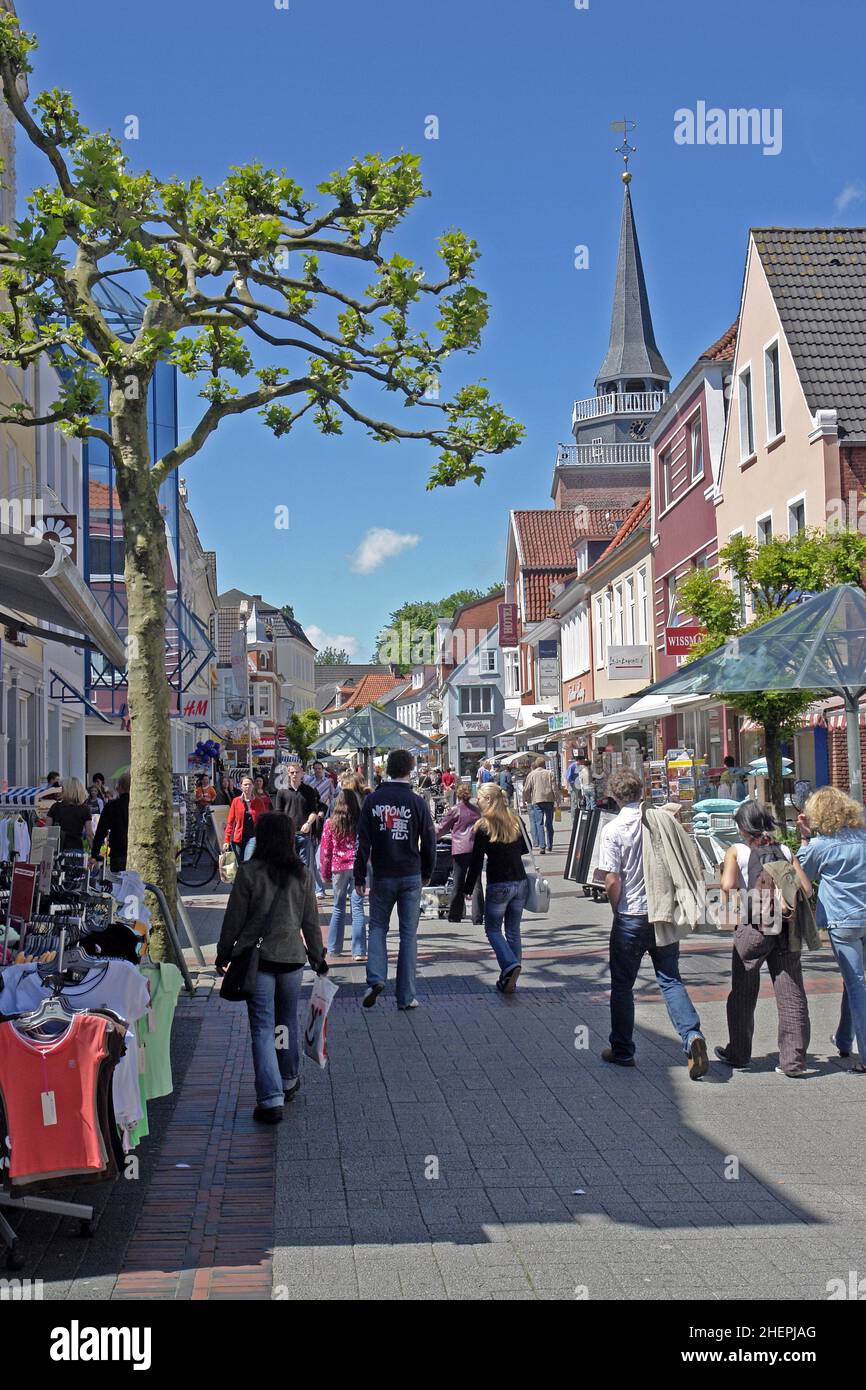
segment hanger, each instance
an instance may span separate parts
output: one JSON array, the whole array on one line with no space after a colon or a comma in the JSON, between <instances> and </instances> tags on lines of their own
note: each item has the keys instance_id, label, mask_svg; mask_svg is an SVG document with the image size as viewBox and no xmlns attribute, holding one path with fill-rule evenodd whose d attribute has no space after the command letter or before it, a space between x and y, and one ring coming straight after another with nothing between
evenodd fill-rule
<instances>
[{"instance_id":1,"label":"hanger","mask_svg":"<svg viewBox=\"0 0 866 1390\"><path fill-rule=\"evenodd\" d=\"M13 1016L13 1021L19 1026L29 1031L37 1028L44 1022L54 1019L60 1019L70 1024L74 1021L75 1013L70 1011L56 992L41 1003L37 1009L25 1014Z\"/></svg>"}]
</instances>

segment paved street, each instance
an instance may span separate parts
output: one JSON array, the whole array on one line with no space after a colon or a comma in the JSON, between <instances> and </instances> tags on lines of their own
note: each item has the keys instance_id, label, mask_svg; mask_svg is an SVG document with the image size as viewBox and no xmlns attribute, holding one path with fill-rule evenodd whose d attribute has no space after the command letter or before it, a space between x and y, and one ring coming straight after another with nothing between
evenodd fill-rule
<instances>
[{"instance_id":1,"label":"paved street","mask_svg":"<svg viewBox=\"0 0 866 1390\"><path fill-rule=\"evenodd\" d=\"M152 1138L141 1147L142 1175L103 1194L104 1222L91 1241L72 1240L54 1219L28 1215L22 1235L50 1297L324 1299L389 1298L823 1298L828 1280L866 1269L866 1175L855 1157L862 1143L866 1082L829 1055L841 986L828 949L808 965L815 1073L799 1083L775 1074L775 1005L761 997L754 1071L732 1075L716 1063L705 1080L692 1084L647 964L640 980L637 1069L608 1068L598 1056L607 1039L606 912L561 880L566 819L559 852L546 861L555 884L551 917L526 921L524 972L515 997L496 994L494 961L480 929L422 921L418 1011L399 1013L390 990L370 1012L359 1008L364 967L336 964L331 976L342 986L330 1017L330 1068L304 1067L302 1091L278 1129L264 1132L251 1121L252 1081L245 1011L217 999L210 972L200 972L198 998L180 1004L175 1097L152 1106ZM684 950L684 969L711 1045L723 1041L729 941L700 937ZM198 905L194 914L204 941L217 936L220 907Z\"/></svg>"}]
</instances>

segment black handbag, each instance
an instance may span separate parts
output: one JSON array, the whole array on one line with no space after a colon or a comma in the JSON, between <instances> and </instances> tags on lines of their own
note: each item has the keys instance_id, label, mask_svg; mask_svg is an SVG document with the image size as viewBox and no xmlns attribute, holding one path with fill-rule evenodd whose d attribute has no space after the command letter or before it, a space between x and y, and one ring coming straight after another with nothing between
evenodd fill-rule
<instances>
[{"instance_id":1,"label":"black handbag","mask_svg":"<svg viewBox=\"0 0 866 1390\"><path fill-rule=\"evenodd\" d=\"M255 992L259 968L261 947L264 937L259 937L257 941L231 960L222 981L219 997L234 1002L250 1000Z\"/></svg>"}]
</instances>

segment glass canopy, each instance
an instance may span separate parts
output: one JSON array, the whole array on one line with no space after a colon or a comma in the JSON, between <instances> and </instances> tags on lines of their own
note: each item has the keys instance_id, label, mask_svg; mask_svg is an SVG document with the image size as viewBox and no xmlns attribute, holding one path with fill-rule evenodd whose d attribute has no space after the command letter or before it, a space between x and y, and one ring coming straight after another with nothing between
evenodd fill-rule
<instances>
[{"instance_id":1,"label":"glass canopy","mask_svg":"<svg viewBox=\"0 0 866 1390\"><path fill-rule=\"evenodd\" d=\"M413 749L431 742L426 736L406 725L374 706L367 706L349 717L340 725L311 744L312 751L319 753L335 753L347 750L389 750L399 748Z\"/></svg>"}]
</instances>

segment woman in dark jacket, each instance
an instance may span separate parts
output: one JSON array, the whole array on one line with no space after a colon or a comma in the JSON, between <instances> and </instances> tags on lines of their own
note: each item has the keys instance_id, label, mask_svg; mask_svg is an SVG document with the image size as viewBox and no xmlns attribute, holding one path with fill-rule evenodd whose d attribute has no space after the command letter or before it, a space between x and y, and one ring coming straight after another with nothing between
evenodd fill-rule
<instances>
[{"instance_id":1,"label":"woman in dark jacket","mask_svg":"<svg viewBox=\"0 0 866 1390\"><path fill-rule=\"evenodd\" d=\"M493 781L479 787L477 799L480 816L469 830L473 840L473 849L463 890L467 897L473 893L486 858L487 887L484 920L486 934L501 970L495 986L503 993L513 993L521 971L522 949L520 927L529 889L526 871L522 861L523 855L529 852L521 820L510 810L503 789Z\"/></svg>"},{"instance_id":2,"label":"woman in dark jacket","mask_svg":"<svg viewBox=\"0 0 866 1390\"><path fill-rule=\"evenodd\" d=\"M275 1124L282 1120L284 1102L293 1099L300 1087L298 1013L304 964L308 961L318 975L327 972L313 879L296 853L294 825L288 816L265 812L257 819L255 851L251 860L239 866L228 904L216 954L217 969L223 974L230 961L261 940L259 969L254 997L247 1001L251 1033L257 1103L253 1117L260 1122Z\"/></svg>"}]
</instances>

